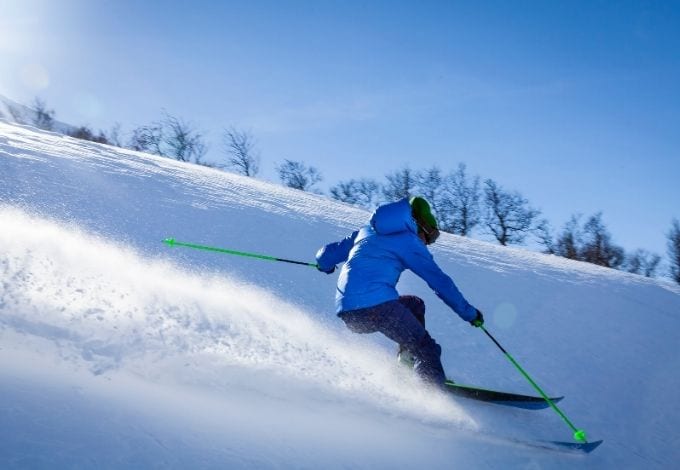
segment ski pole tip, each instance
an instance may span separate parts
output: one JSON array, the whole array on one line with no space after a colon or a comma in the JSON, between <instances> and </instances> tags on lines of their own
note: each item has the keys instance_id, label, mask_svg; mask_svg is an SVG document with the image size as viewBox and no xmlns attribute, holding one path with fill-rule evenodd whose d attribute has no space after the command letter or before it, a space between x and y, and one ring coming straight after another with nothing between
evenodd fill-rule
<instances>
[{"instance_id":1,"label":"ski pole tip","mask_svg":"<svg viewBox=\"0 0 680 470\"><path fill-rule=\"evenodd\" d=\"M576 441L581 442L587 442L587 440L585 430L581 429L579 429L574 432L573 436Z\"/></svg>"},{"instance_id":2,"label":"ski pole tip","mask_svg":"<svg viewBox=\"0 0 680 470\"><path fill-rule=\"evenodd\" d=\"M167 238L163 240L163 243L166 243L168 246L173 247L175 244L175 239L173 238Z\"/></svg>"}]
</instances>

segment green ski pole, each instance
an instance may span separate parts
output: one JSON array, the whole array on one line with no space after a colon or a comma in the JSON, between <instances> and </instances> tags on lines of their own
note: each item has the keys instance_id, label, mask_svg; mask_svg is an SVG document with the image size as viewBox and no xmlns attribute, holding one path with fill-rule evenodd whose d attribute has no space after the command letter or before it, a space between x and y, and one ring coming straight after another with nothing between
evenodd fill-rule
<instances>
[{"instance_id":1,"label":"green ski pole","mask_svg":"<svg viewBox=\"0 0 680 470\"><path fill-rule=\"evenodd\" d=\"M317 268L317 264L298 261L258 254L238 251L202 245L180 242L177 241L173 238L168 238L162 241L164 243L171 247L179 246L184 247L227 254L254 258L271 261L275 261L303 265Z\"/></svg>"},{"instance_id":2,"label":"green ski pole","mask_svg":"<svg viewBox=\"0 0 680 470\"><path fill-rule=\"evenodd\" d=\"M587 442L586 434L583 429L577 429L573 424L554 402L551 400L529 375L505 349L500 344L489 332L482 324L480 327L484 332L496 345L504 354L508 359L521 373L528 381L540 394L550 406L565 422L569 426L573 432L573 438L579 442Z\"/></svg>"}]
</instances>

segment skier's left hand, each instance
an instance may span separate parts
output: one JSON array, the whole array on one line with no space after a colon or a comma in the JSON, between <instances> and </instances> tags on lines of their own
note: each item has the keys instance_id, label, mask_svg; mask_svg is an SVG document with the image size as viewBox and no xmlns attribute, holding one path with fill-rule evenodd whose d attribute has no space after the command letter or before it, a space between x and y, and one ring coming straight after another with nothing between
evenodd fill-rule
<instances>
[{"instance_id":1,"label":"skier's left hand","mask_svg":"<svg viewBox=\"0 0 680 470\"><path fill-rule=\"evenodd\" d=\"M475 327L479 327L483 326L484 322L484 320L483 315L481 311L477 309L476 311L477 315L474 319L470 321L470 324Z\"/></svg>"}]
</instances>

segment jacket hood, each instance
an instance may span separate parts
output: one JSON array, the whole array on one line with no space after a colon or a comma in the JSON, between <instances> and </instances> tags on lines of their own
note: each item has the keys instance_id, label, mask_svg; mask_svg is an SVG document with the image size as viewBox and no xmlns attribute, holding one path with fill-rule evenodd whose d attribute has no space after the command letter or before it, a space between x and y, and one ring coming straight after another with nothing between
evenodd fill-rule
<instances>
[{"instance_id":1,"label":"jacket hood","mask_svg":"<svg viewBox=\"0 0 680 470\"><path fill-rule=\"evenodd\" d=\"M381 235L386 235L409 231L417 235L417 226L412 216L411 207L407 198L396 202L383 205L377 208L370 220L370 224L376 232Z\"/></svg>"}]
</instances>

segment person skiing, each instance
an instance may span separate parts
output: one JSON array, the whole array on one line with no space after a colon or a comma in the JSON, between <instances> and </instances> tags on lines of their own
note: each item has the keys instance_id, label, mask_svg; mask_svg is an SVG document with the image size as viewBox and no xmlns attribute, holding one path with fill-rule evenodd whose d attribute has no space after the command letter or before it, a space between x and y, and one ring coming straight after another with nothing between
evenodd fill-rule
<instances>
[{"instance_id":1,"label":"person skiing","mask_svg":"<svg viewBox=\"0 0 680 470\"><path fill-rule=\"evenodd\" d=\"M413 294L400 296L395 287L402 272L407 268L423 279L436 294L464 320L477 327L484 324L483 314L465 299L451 278L440 269L427 247L436 241L439 235L438 225L427 201L421 197L412 197L379 206L372 215L368 224L339 242L327 244L318 250L316 257L318 270L329 274L334 272L337 264L344 262L339 275L336 292L336 313L351 331L360 334L379 332L399 344L399 360L412 366L421 379L432 386L443 387L446 379L441 362L441 349L425 328L425 302Z\"/></svg>"}]
</instances>

